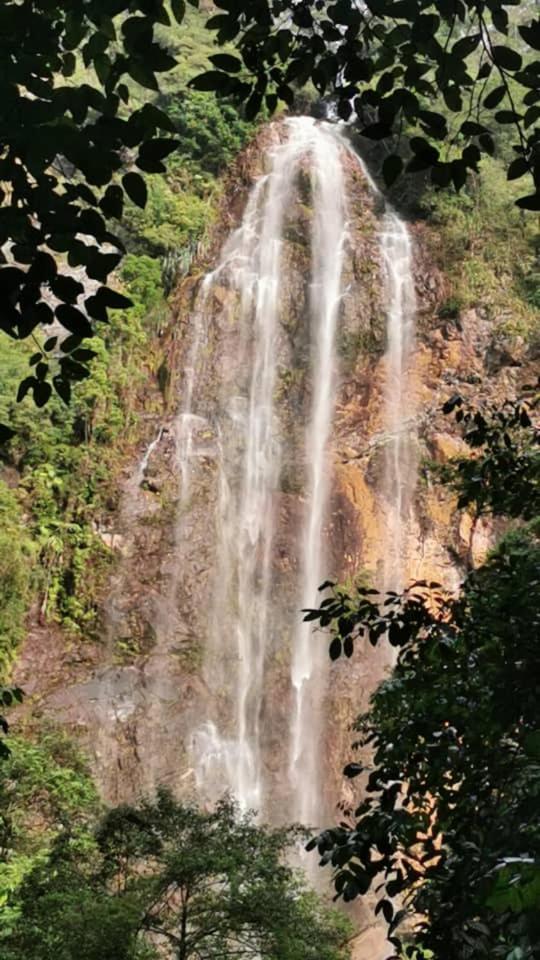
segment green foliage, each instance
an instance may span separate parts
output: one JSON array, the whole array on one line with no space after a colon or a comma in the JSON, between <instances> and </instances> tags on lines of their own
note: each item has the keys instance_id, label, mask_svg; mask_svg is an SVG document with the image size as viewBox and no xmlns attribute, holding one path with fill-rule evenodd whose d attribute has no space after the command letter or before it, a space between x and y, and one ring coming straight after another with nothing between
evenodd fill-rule
<instances>
[{"instance_id":1,"label":"green foliage","mask_svg":"<svg viewBox=\"0 0 540 960\"><path fill-rule=\"evenodd\" d=\"M212 218L211 194L207 191L205 198L194 192L181 167L176 169L172 168L167 178L152 176L147 178L148 200L144 212L131 203L126 206L122 228L130 249L154 257L163 257L170 249L180 249L194 245L203 235Z\"/></svg>"},{"instance_id":2,"label":"green foliage","mask_svg":"<svg viewBox=\"0 0 540 960\"><path fill-rule=\"evenodd\" d=\"M480 164L478 177L470 178L459 197L448 191L430 191L421 200L422 207L427 210L436 232L436 244L432 253L451 284L451 295L439 314L449 305L451 312L447 316L457 316L461 310L480 306L494 324L496 334L519 333L531 339L538 330L538 314L535 308L537 289L534 277L538 268L538 239L532 219L523 217L515 206L519 188L506 180L504 165L500 159L486 158Z\"/></svg>"},{"instance_id":3,"label":"green foliage","mask_svg":"<svg viewBox=\"0 0 540 960\"><path fill-rule=\"evenodd\" d=\"M323 906L315 895L306 891L283 857L298 835L298 830L256 826L252 815L242 815L230 801L222 801L213 812L203 812L194 807L178 803L162 790L155 801L110 810L96 830L93 849L84 849L84 857L68 835L59 837L47 863L40 865L27 878L22 890L20 919L6 940L6 955L12 960L30 956L37 960L60 956L66 960L134 960L141 957L216 958L256 958L277 960L345 960L349 953L343 944L351 929L346 919Z\"/></svg>"},{"instance_id":4,"label":"green foliage","mask_svg":"<svg viewBox=\"0 0 540 960\"><path fill-rule=\"evenodd\" d=\"M154 327L165 315L161 286L161 266L147 257L129 256L125 262L124 284L134 304L129 310L117 312L109 327L93 339L93 376L81 384L69 407L54 397L44 410L36 412L28 398L16 405L12 399L25 358L17 344L10 344L0 357L3 391L0 400L0 415L9 418L17 431L4 460L20 484L10 495L8 507L12 525L19 524L18 546L9 553L13 578L29 577L31 555L36 561L33 566L31 584L17 580L17 597L12 601L25 610L30 599L37 600L41 617L59 620L73 632L97 635L99 628L98 612L101 588L111 567L112 554L98 533L118 501L117 478L122 465L122 453L137 428L133 410L136 398L150 373L153 361L150 345ZM13 635L10 650L14 652L21 635L20 627ZM30 555L23 566L17 559L19 552Z\"/></svg>"},{"instance_id":5,"label":"green foliage","mask_svg":"<svg viewBox=\"0 0 540 960\"><path fill-rule=\"evenodd\" d=\"M234 106L226 101L220 101L206 94L194 91L180 92L166 104L167 113L173 121L180 140L179 152L183 159L189 162L192 169L201 174L217 176L233 161L253 132L253 124L245 121Z\"/></svg>"},{"instance_id":6,"label":"green foliage","mask_svg":"<svg viewBox=\"0 0 540 960\"><path fill-rule=\"evenodd\" d=\"M128 82L130 102L121 109L122 118L135 125L142 112L151 117L154 107L160 107L169 126L181 129L180 151L169 159L167 172L146 175L148 201L144 212L129 198L123 205L123 217L117 228L128 250L118 271L122 307L110 314L109 323L83 330L89 339L72 336L66 346L39 328L23 343L5 339L0 359L0 421L9 422L16 433L3 460L20 486L10 496L11 526L5 525L5 550L18 523L20 551L10 555L10 578L4 579L4 643L7 665L21 637L25 611L33 601L42 619L55 619L74 633L98 638L100 634L99 603L114 557L99 532L107 527L118 502L118 481L124 454L137 438L136 404L158 360L154 356L155 335L168 319L163 289L173 287L177 275L187 269L210 224L221 192L215 176L254 128L239 119L237 111L227 103L217 105L213 96L187 92L181 87L205 62L214 42L204 27L204 18L196 9L187 9L185 25L160 24L155 31L180 60L160 91L146 91L143 97L133 77ZM50 398L44 410L34 410L31 391L14 404L18 384L43 363L55 376L66 350L73 361L78 379L76 391L62 382L60 392ZM85 65L78 56L73 90L101 86L90 61ZM80 276L68 255L69 277L61 253L57 255L58 268L65 271L62 290L55 279L56 293L77 293ZM85 367L92 360L92 377L86 377ZM81 175L74 178L84 195ZM214 132L204 133L208 123Z\"/></svg>"},{"instance_id":7,"label":"green foliage","mask_svg":"<svg viewBox=\"0 0 540 960\"><path fill-rule=\"evenodd\" d=\"M294 102L294 87L311 81L321 96L332 95L341 119L358 118L363 136L375 141L387 141L389 149L382 171L387 185L392 183L404 167L403 158L395 152L396 141L408 126L416 129L407 139L410 155L405 169L412 173L429 169L434 185L463 187L469 170L476 170L482 155L493 153L493 130L511 128L514 156L507 173L513 180L531 174L534 190L518 200L520 208L538 211L540 176L538 164L540 97L535 51L540 48L540 24L527 3L521 3L512 23L501 0L486 3L469 0L456 4L427 4L422 0L405 0L398 5L390 0L373 0L362 6L342 0L310 0L299 5L287 0L245 0L228 5L208 22L220 42L235 41L240 58L210 57L213 68L193 79L193 88L233 96L245 104L246 117L253 118L264 103L271 112L282 99L288 106ZM449 125L446 114L432 108L441 95L454 124ZM452 156L443 148L450 141L454 148Z\"/></svg>"},{"instance_id":8,"label":"green foliage","mask_svg":"<svg viewBox=\"0 0 540 960\"><path fill-rule=\"evenodd\" d=\"M540 402L531 388L531 397L515 403L508 402L501 408L494 407L482 410L467 407L460 396L453 396L443 407L445 413L455 413L456 421L464 426L464 439L473 452L473 457L455 458L438 470L441 477L458 491L458 508L473 506L477 516L483 513L530 519L540 515L540 435L533 427L531 415Z\"/></svg>"},{"instance_id":9,"label":"green foliage","mask_svg":"<svg viewBox=\"0 0 540 960\"><path fill-rule=\"evenodd\" d=\"M34 551L32 542L25 529L21 510L15 494L0 479L0 681L5 681L13 658L24 633L25 617L30 596L30 582Z\"/></svg>"},{"instance_id":10,"label":"green foliage","mask_svg":"<svg viewBox=\"0 0 540 960\"><path fill-rule=\"evenodd\" d=\"M373 888L380 896L375 911L383 916L397 954L403 949L400 928L406 920L416 939L405 955L413 956L418 944L438 957L459 960L469 957L535 958L540 948L540 745L538 705L538 676L540 601L540 533L537 490L536 438L528 411L521 402L486 415L464 411L458 397L446 404L446 412L457 411L468 443L476 454L473 471L458 469L453 477L466 503L500 514L532 518L506 535L482 567L470 573L456 598L444 593L436 583L414 582L401 596L391 592L384 597L362 586L349 592L330 583L331 595L305 617L331 630L330 657L352 656L357 638L366 637L374 647L385 638L398 652L396 668L373 694L369 711L357 720L359 760L346 766L345 775L364 778L365 794L357 808L345 811L341 824L320 834L309 846L318 848L324 864L332 864L337 895L349 901Z\"/></svg>"},{"instance_id":11,"label":"green foliage","mask_svg":"<svg viewBox=\"0 0 540 960\"><path fill-rule=\"evenodd\" d=\"M177 142L161 133L170 133L172 125L167 116L150 102L128 113L130 93L126 77L148 89L158 91L157 74L171 70L176 61L154 38L155 25L171 23L164 0L152 4L72 0L68 3L7 0L0 9L0 55L4 65L0 87L4 107L0 154L1 199L7 199L0 220L0 246L10 243L9 253L2 253L0 292L3 299L0 329L13 339L22 339L54 319L73 336L91 337L97 322L107 322L108 309L128 306L126 299L103 284L122 258L122 247L108 228L108 221L121 218L125 195L143 207L146 191L142 174L166 171L162 160L171 153ZM45 405L54 391L64 400L69 399L70 385L88 376L87 357L76 356L68 336L55 353L45 352L23 383L21 397L30 391L38 408ZM82 283L63 271L56 256L65 253L70 267L80 267ZM81 63L94 74L79 81L76 76ZM86 280L98 281L98 288L89 295ZM54 307L45 295L50 289L58 301ZM175 3L175 14L181 21L184 7Z\"/></svg>"},{"instance_id":12,"label":"green foliage","mask_svg":"<svg viewBox=\"0 0 540 960\"><path fill-rule=\"evenodd\" d=\"M79 341L94 336L112 309L125 309L130 302L113 287L100 286L120 263L124 252L167 258L168 273L172 263L185 271L209 225L217 194L215 179L253 130L231 105L184 89L188 79L205 65L215 43L204 27L204 16L182 3L138 3L71 0L69 4L9 0L2 9L0 53L11 68L2 80L6 109L0 154L0 181L7 185L0 195L8 200L0 225L0 241L14 242L0 267L0 295L5 305L1 330L18 341L36 333L38 341L29 354L31 370L21 370L19 400L29 394L40 408L55 394L68 404L72 389L87 378L94 351ZM51 346L38 340L42 326L54 320L73 336L59 336ZM14 425L0 427L0 443L12 437ZM109 220L117 220L114 236L108 229ZM164 161L179 146L179 151L167 165ZM160 91L156 75L166 75ZM27 188L35 177L40 189ZM169 290L174 281L174 275L165 278ZM170 138L177 130L180 140ZM97 281L97 290L87 283Z\"/></svg>"},{"instance_id":13,"label":"green foliage","mask_svg":"<svg viewBox=\"0 0 540 960\"><path fill-rule=\"evenodd\" d=\"M152 311L163 306L163 296L160 263L148 256L129 253L124 259L120 273L123 282L129 287L133 302L132 311L143 320L146 315Z\"/></svg>"},{"instance_id":14,"label":"green foliage","mask_svg":"<svg viewBox=\"0 0 540 960\"><path fill-rule=\"evenodd\" d=\"M0 861L0 954L4 956L2 941L20 912L19 890L26 876L46 861L48 851L55 838L68 828L74 834L81 831L81 854L88 845L84 840L85 826L98 810L97 795L83 759L66 735L56 732L45 732L38 743L19 737L9 737L10 755L0 766L0 833L2 852Z\"/></svg>"}]
</instances>

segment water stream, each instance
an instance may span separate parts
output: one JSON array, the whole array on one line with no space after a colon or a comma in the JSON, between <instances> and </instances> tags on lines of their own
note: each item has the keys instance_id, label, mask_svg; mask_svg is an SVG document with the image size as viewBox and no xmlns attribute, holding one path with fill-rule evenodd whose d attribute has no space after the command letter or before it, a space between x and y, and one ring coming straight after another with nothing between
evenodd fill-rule
<instances>
[{"instance_id":1,"label":"water stream","mask_svg":"<svg viewBox=\"0 0 540 960\"><path fill-rule=\"evenodd\" d=\"M189 507L195 429L209 417L197 408L195 382L204 366L203 348L209 323L225 329L231 345L211 374L217 385L212 427L215 438L215 537L205 640L204 681L208 696L208 712L192 734L192 756L199 795L209 803L229 790L244 807L265 811L269 790L263 708L269 663L276 654L276 635L286 618L291 625L288 689L282 693L289 710L289 742L280 747L289 756L283 773L288 782L283 818L317 824L320 810L321 782L318 759L324 713L327 661L326 647L299 615L299 609L317 604L317 588L328 572L324 544L332 475L329 447L338 382L336 338L344 289L344 265L348 249L347 147L336 126L301 117L286 121L284 138L276 138L265 159L265 173L253 184L241 225L225 243L217 269L204 279L196 308L183 402L176 426L182 509ZM388 335L385 417L387 436L384 485L387 504L384 586L394 585L402 576L403 535L413 462L404 421L406 372L412 338L414 306L411 245L406 225L391 211L381 221L380 241L387 303ZM285 340L283 306L289 280L285 245L291 208L299 206L308 182L310 272L304 319L307 340L303 429L292 439L280 395ZM296 543L289 587L293 606L285 609L275 558L284 471L292 448L300 486L299 526L290 532ZM212 315L212 298L225 303L218 318Z\"/></svg>"},{"instance_id":2,"label":"water stream","mask_svg":"<svg viewBox=\"0 0 540 960\"><path fill-rule=\"evenodd\" d=\"M330 479L328 459L328 442L333 419L337 376L335 347L336 333L342 288L343 260L347 233L345 215L346 200L341 142L333 134L331 126L318 127L312 158L312 168L315 181L312 244L312 274L310 303L312 338L312 396L310 417L306 431L306 458L308 466L308 483L304 517L300 597L302 609L317 606L318 588L326 572L322 533L327 510ZM292 655L291 680L294 692L294 712L291 723L289 774L293 800L291 814L300 822L315 824L320 807L319 782L320 727L327 661L325 646L313 634L312 626L299 618Z\"/></svg>"},{"instance_id":3,"label":"water stream","mask_svg":"<svg viewBox=\"0 0 540 960\"><path fill-rule=\"evenodd\" d=\"M410 235L405 223L391 210L384 217L381 236L381 246L384 269L387 312L387 348L385 356L386 377L385 390L385 426L387 436L385 446L384 490L387 506L382 589L387 590L401 590L404 585L407 522L416 476L416 447L414 433L414 417L408 373L413 342L416 301L413 274L413 255Z\"/></svg>"}]
</instances>

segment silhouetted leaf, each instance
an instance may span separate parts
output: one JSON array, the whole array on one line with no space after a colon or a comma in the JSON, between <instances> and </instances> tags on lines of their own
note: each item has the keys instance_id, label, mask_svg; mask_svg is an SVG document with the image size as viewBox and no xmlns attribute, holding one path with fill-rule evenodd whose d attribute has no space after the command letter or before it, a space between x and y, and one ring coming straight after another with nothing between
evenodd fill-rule
<instances>
[{"instance_id":1,"label":"silhouetted leaf","mask_svg":"<svg viewBox=\"0 0 540 960\"><path fill-rule=\"evenodd\" d=\"M218 68L218 71L223 71L227 73L238 73L242 68L243 64L238 58L229 54L217 54L208 57L212 64Z\"/></svg>"},{"instance_id":2,"label":"silhouetted leaf","mask_svg":"<svg viewBox=\"0 0 540 960\"><path fill-rule=\"evenodd\" d=\"M59 305L55 311L57 317L60 323L68 330L72 333L82 338L94 336L91 324L81 311L76 308L69 305Z\"/></svg>"},{"instance_id":3,"label":"silhouetted leaf","mask_svg":"<svg viewBox=\"0 0 540 960\"><path fill-rule=\"evenodd\" d=\"M484 100L484 106L489 109L494 109L504 98L506 94L506 87L502 85L497 87L488 93Z\"/></svg>"},{"instance_id":4,"label":"silhouetted leaf","mask_svg":"<svg viewBox=\"0 0 540 960\"><path fill-rule=\"evenodd\" d=\"M391 186L394 183L401 173L403 169L403 159L399 156L394 154L384 158L382 171L384 180L387 187Z\"/></svg>"},{"instance_id":5,"label":"silhouetted leaf","mask_svg":"<svg viewBox=\"0 0 540 960\"><path fill-rule=\"evenodd\" d=\"M522 63L522 59L518 52L507 46L494 46L492 49L492 54L496 64L505 70L513 72L520 70Z\"/></svg>"},{"instance_id":6,"label":"silhouetted leaf","mask_svg":"<svg viewBox=\"0 0 540 960\"><path fill-rule=\"evenodd\" d=\"M144 179L138 174L134 172L128 172L122 179L123 186L128 196L135 204L141 208L145 208L147 201L147 188Z\"/></svg>"},{"instance_id":7,"label":"silhouetted leaf","mask_svg":"<svg viewBox=\"0 0 540 960\"><path fill-rule=\"evenodd\" d=\"M540 210L540 194L534 194L521 198L516 201L518 207L528 210L536 211Z\"/></svg>"},{"instance_id":8,"label":"silhouetted leaf","mask_svg":"<svg viewBox=\"0 0 540 960\"><path fill-rule=\"evenodd\" d=\"M185 15L186 9L185 0L171 0L171 10L178 24L182 24Z\"/></svg>"},{"instance_id":9,"label":"silhouetted leaf","mask_svg":"<svg viewBox=\"0 0 540 960\"><path fill-rule=\"evenodd\" d=\"M338 659L341 655L342 651L342 640L338 637L334 637L331 642L329 648L329 655L331 660L334 661Z\"/></svg>"},{"instance_id":10,"label":"silhouetted leaf","mask_svg":"<svg viewBox=\"0 0 540 960\"><path fill-rule=\"evenodd\" d=\"M15 430L14 430L5 424L0 423L0 444L4 444L8 442L15 436Z\"/></svg>"},{"instance_id":11,"label":"silhouetted leaf","mask_svg":"<svg viewBox=\"0 0 540 960\"><path fill-rule=\"evenodd\" d=\"M40 408L44 406L48 401L52 392L51 384L44 380L37 380L33 386L33 391L34 401L37 407Z\"/></svg>"},{"instance_id":12,"label":"silhouetted leaf","mask_svg":"<svg viewBox=\"0 0 540 960\"><path fill-rule=\"evenodd\" d=\"M71 396L71 386L69 380L63 378L59 376L55 376L52 381L55 391L67 406L70 402Z\"/></svg>"}]
</instances>

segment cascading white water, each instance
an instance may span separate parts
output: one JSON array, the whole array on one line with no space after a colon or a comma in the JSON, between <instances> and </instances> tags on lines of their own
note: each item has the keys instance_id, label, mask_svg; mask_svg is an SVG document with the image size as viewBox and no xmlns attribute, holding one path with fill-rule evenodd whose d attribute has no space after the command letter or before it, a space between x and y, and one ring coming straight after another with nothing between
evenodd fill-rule
<instances>
[{"instance_id":1,"label":"cascading white water","mask_svg":"<svg viewBox=\"0 0 540 960\"><path fill-rule=\"evenodd\" d=\"M228 693L235 706L229 721L210 719L196 733L193 741L199 786L204 794L229 787L244 806L261 807L264 798L260 740L260 723L265 664L270 634L269 617L272 583L272 550L275 532L275 499L279 484L283 445L282 428L276 404L279 327L284 277L282 242L284 225L302 166L308 166L313 183L313 269L311 299L312 383L312 418L304 436L308 499L306 506L297 607L315 600L321 565L321 534L327 495L326 447L332 416L335 385L334 337L339 297L344 234L344 196L340 146L330 128L303 117L288 121L288 138L271 152L269 173L259 179L251 193L242 225L225 247L217 273L238 295L239 324L242 342L240 349L250 371L243 394L237 391L227 398L228 419L220 426L217 569L212 622L207 654L206 679L218 698ZM291 761L303 775L315 778L314 754L308 746L307 728L313 731L317 706L313 688L316 664L321 662L303 626L295 639L292 670L296 701ZM235 638L236 659L233 671L229 662L224 670L223 629L224 611L228 609L227 628Z\"/></svg>"},{"instance_id":2,"label":"cascading white water","mask_svg":"<svg viewBox=\"0 0 540 960\"><path fill-rule=\"evenodd\" d=\"M333 418L336 386L335 338L342 287L343 257L346 237L344 176L340 141L327 126L320 128L313 155L313 175L315 179L311 301L313 352L313 378L311 416L306 433L306 451L309 481L303 534L301 600L302 608L317 606L318 589L325 571L325 560L322 548L322 533L329 493L328 441ZM315 825L320 803L319 754L320 748L319 737L327 655L323 644L313 637L312 625L299 620L293 647L291 678L294 694L294 712L291 728L289 776L293 790L293 816L301 822Z\"/></svg>"},{"instance_id":3,"label":"cascading white water","mask_svg":"<svg viewBox=\"0 0 540 960\"><path fill-rule=\"evenodd\" d=\"M405 559L405 532L416 479L416 452L414 411L409 369L414 341L414 325L416 309L416 297L413 269L413 249L410 234L406 224L392 207L383 200L385 208L380 236L380 247L383 270L384 296L386 319L385 383L383 420L385 445L383 491L386 502L383 538L383 558L380 588L384 591L402 589L404 585ZM375 196L382 200L382 195L361 158L355 153L346 137L340 135L342 144L354 157ZM338 130L346 129L347 124L339 123Z\"/></svg>"},{"instance_id":4,"label":"cascading white water","mask_svg":"<svg viewBox=\"0 0 540 960\"><path fill-rule=\"evenodd\" d=\"M318 762L325 695L326 646L301 619L300 609L317 605L319 584L328 573L323 543L331 480L328 450L337 386L336 340L347 242L346 150L353 152L334 125L296 117L285 124L287 138L274 144L265 159L267 172L253 186L241 225L224 246L218 267L204 279L196 306L181 409L176 428L181 487L181 510L189 509L196 430L202 425L213 434L215 529L204 641L207 714L192 735L192 758L200 798L210 803L229 790L244 807L264 810L267 801L263 715L265 684L285 620L292 626L289 689L283 695L290 704L289 742L281 747L288 755L284 776L289 780L279 814L316 826L321 802L321 781ZM384 486L387 509L384 587L395 586L402 577L403 528L409 495L412 464L410 437L405 429L405 382L412 337L414 302L411 249L407 228L394 212L384 215L380 237L387 305L387 332L385 421L387 437ZM289 274L291 216L303 216L310 227L311 273L303 320L308 350L303 416L307 422L297 438L289 436L279 391L286 334L283 314ZM290 457L300 477L302 512L300 528L288 531L290 549L298 564L291 572L289 606L284 606L275 553L283 468ZM208 360L210 373L203 374L211 328L224 349L221 359ZM199 376L212 378L212 400L199 409L196 381ZM306 183L309 187L309 203L304 204Z\"/></svg>"},{"instance_id":5,"label":"cascading white water","mask_svg":"<svg viewBox=\"0 0 540 960\"><path fill-rule=\"evenodd\" d=\"M175 424L176 456L180 478L180 513L179 522L182 523L182 513L189 499L191 487L191 476L193 456L194 432L202 420L193 413L194 394L201 353L205 338L209 319L207 313L208 294L213 280L213 273L209 273L203 280L193 315L193 336L184 374L183 398L180 412Z\"/></svg>"},{"instance_id":6,"label":"cascading white water","mask_svg":"<svg viewBox=\"0 0 540 960\"><path fill-rule=\"evenodd\" d=\"M412 267L413 260L411 239L406 225L393 210L384 216L381 243L384 269L387 310L387 348L385 356L386 375L385 398L385 426L386 430L384 491L387 504L387 511L383 565L383 590L398 590L403 588L405 552L404 534L416 475L414 432L414 414L408 376L408 369L413 341L416 301Z\"/></svg>"}]
</instances>

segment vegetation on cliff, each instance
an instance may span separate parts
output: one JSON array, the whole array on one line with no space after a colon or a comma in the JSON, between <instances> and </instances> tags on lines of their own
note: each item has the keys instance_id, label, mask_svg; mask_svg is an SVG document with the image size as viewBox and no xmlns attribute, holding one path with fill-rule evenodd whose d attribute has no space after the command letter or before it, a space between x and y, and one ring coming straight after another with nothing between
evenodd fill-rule
<instances>
[{"instance_id":1,"label":"vegetation on cliff","mask_svg":"<svg viewBox=\"0 0 540 960\"><path fill-rule=\"evenodd\" d=\"M357 808L344 811L343 822L310 842L333 867L337 894L349 901L373 888L380 894L375 910L383 915L397 953L414 931L414 942L449 960L483 956L533 958L540 947L540 823L538 813L540 790L540 738L538 704L538 672L540 607L539 482L539 437L531 421L534 398L491 411L467 410L456 396L446 406L464 426L464 437L474 457L457 459L444 469L459 493L459 506L473 508L477 517L484 513L521 519L522 523L505 535L482 567L469 574L456 598L442 592L437 584L415 583L401 596L391 593L379 601L363 586L354 594L338 589L307 617L331 629L330 657L352 656L355 641L364 636L375 646L385 639L398 651L397 666L373 695L370 710L356 721L361 759L346 767L348 777L362 776L366 793ZM399 934L405 920L410 925L408 934Z\"/></svg>"},{"instance_id":2,"label":"vegetation on cliff","mask_svg":"<svg viewBox=\"0 0 540 960\"><path fill-rule=\"evenodd\" d=\"M4 329L0 362L0 422L9 423L14 436L1 453L0 508L4 521L0 552L3 600L0 677L6 681L30 607L37 620L59 622L69 634L98 639L101 629L99 611L102 589L115 558L102 532L107 530L118 506L120 480L126 459L142 437L139 411L144 404L145 414L159 416L164 404L157 385L164 386L161 336L170 318L166 295L187 269L208 233L221 197L220 175L254 129L230 103L186 88L189 78L204 66L214 44L197 9L187 9L182 22L154 25L161 42L166 42L169 68L179 59L160 89L140 89L141 76L128 78L129 104L117 105L124 131L152 107L176 136L167 166L159 162L160 173L145 173L147 203L143 210L128 193L116 215L118 237L128 250L112 281L123 297L105 325L82 300L95 297L97 281L69 250L55 252L56 263L69 279L48 281L47 304L52 292L57 299L55 326L42 328L40 323L54 319L50 310L31 330ZM96 102L96 90L107 84L94 59L106 56L102 44L111 24L98 2L86 10L73 50L66 54L69 70L57 98L91 99L90 114L99 128L99 111L108 116L105 101ZM32 24L29 44L46 22L61 31L41 55L51 57L49 85L55 92L60 81L53 49L78 22L77 10L58 4L44 8ZM71 309L89 310L91 329L80 330L76 318L69 329L62 330L62 295L76 296ZM78 174L63 171L84 206L85 181L93 187L92 170L82 167ZM37 410L28 374L43 383L52 374L56 391L42 407L39 386ZM12 255L26 264L20 242L12 248L0 273L8 281L13 275ZM135 61L153 17L140 11L141 36L130 49ZM43 127L33 128L31 140L39 142L54 119L54 108L42 116ZM16 12L18 29L23 30L29 12L24 4ZM113 197L120 175L128 169L123 161L108 195ZM68 133L56 125L56 150ZM70 373L66 380L60 372L68 356ZM14 46L14 32L6 31L3 40ZM140 134L144 139L152 133L143 124ZM13 4L7 4L1 17L8 17ZM15 227L5 222L6 238ZM10 181L7 165L1 178ZM14 295L2 287L4 299ZM27 384L16 396L20 382Z\"/></svg>"}]
</instances>

